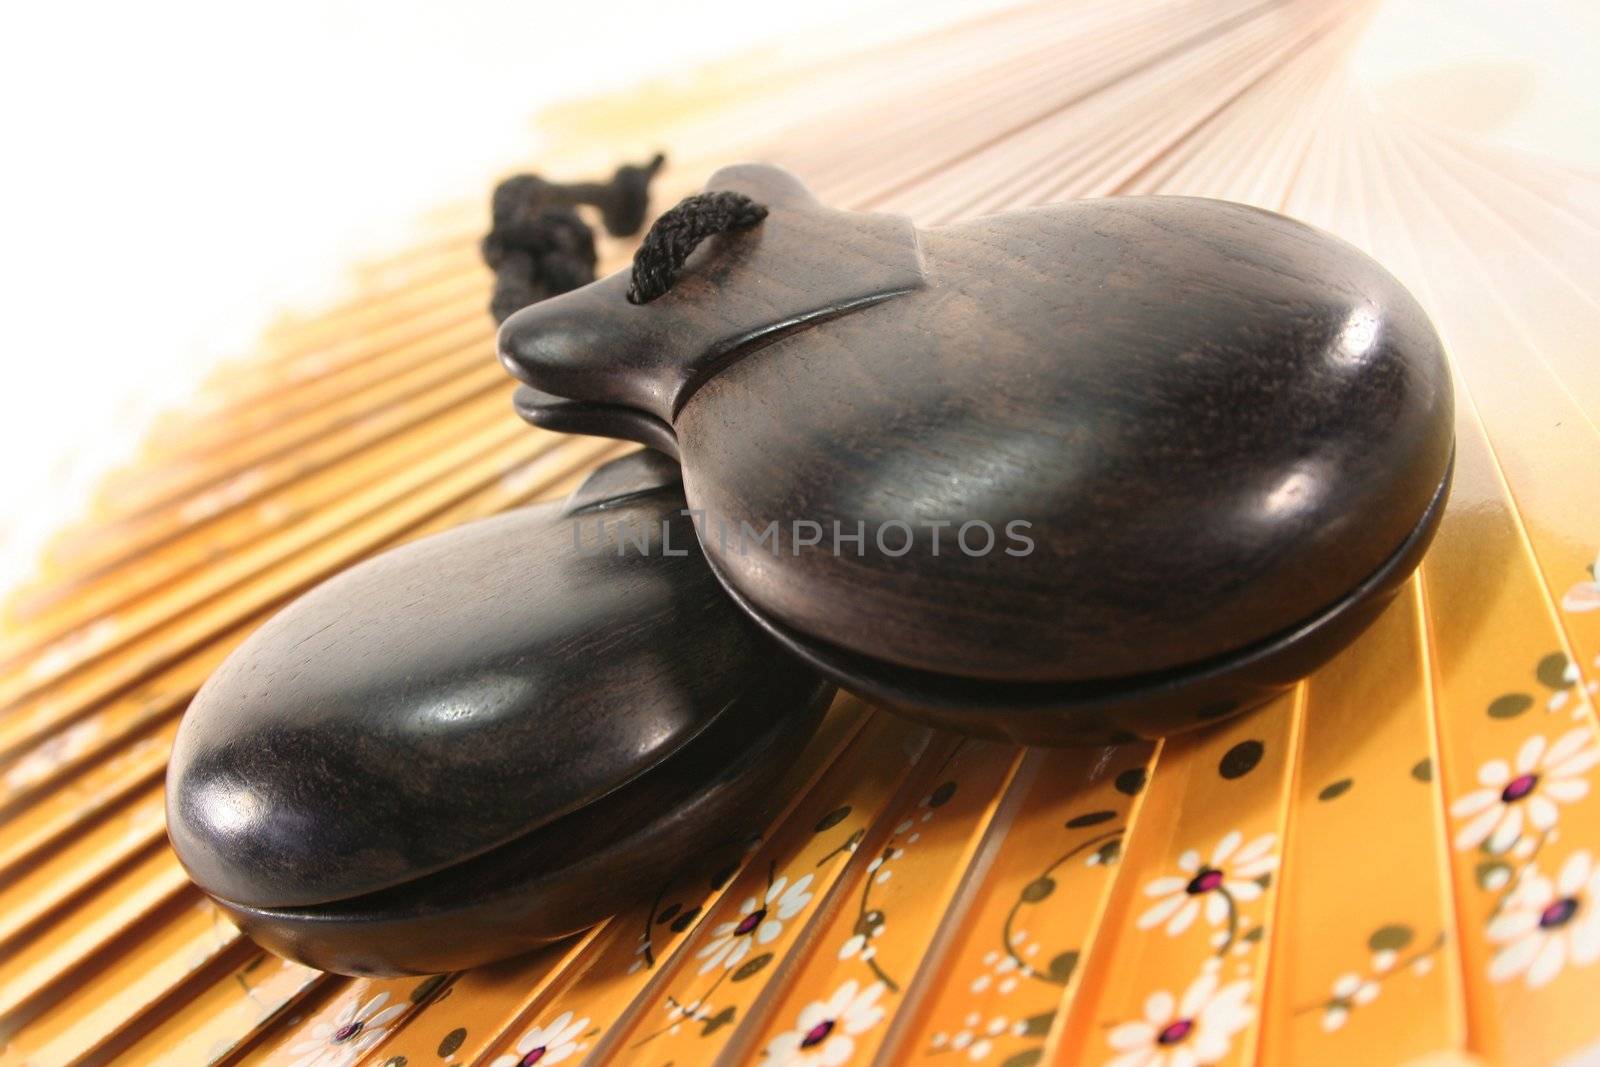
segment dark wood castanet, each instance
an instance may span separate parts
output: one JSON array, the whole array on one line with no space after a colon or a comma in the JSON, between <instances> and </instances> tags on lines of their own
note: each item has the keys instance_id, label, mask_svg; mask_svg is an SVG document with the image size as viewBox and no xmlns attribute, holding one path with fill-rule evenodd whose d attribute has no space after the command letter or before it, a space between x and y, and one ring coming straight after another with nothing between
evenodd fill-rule
<instances>
[{"instance_id":1,"label":"dark wood castanet","mask_svg":"<svg viewBox=\"0 0 1600 1067\"><path fill-rule=\"evenodd\" d=\"M781 650L725 597L697 545L675 463L643 450L599 468L566 502L525 508L413 542L350 569L292 603L249 638L201 688L179 728L168 776L169 832L177 853L196 883L269 947L320 967L350 973L422 973L486 962L580 929L631 903L708 849L760 824L759 796L814 727L833 687ZM419 914L435 925L416 935Z\"/></svg>"},{"instance_id":2,"label":"dark wood castanet","mask_svg":"<svg viewBox=\"0 0 1600 1067\"><path fill-rule=\"evenodd\" d=\"M732 596L789 649L863 695L962 730L1037 743L1164 733L1256 703L1302 676L1353 638L1416 566L1444 504L1453 453L1453 390L1439 339L1416 300L1374 260L1333 236L1272 212L1220 201L1168 196L1069 202L920 231L904 219L828 210L776 167L742 166L719 171L707 187L746 193L771 212L756 228L711 239L693 253L676 287L649 305L628 304L625 272L519 312L500 332L501 360L522 382L517 408L534 423L644 441L678 456L707 557Z\"/></svg>"}]
</instances>

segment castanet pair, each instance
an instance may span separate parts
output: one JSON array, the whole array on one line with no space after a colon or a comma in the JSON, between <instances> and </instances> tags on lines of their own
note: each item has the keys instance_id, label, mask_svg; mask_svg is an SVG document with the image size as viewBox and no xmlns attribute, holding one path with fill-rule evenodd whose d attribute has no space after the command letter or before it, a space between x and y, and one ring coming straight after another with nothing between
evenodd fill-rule
<instances>
[{"instance_id":1,"label":"castanet pair","mask_svg":"<svg viewBox=\"0 0 1600 1067\"><path fill-rule=\"evenodd\" d=\"M533 508L436 536L364 563L299 600L242 646L196 697L180 732L168 785L173 843L196 881L268 947L330 969L367 974L460 967L571 933L645 893L676 857L759 825L754 797L813 725L833 682L893 710L960 731L1028 743L1097 743L1161 735L1260 704L1349 643L1388 602L1421 558L1442 513L1453 457L1452 388L1439 342L1421 308L1396 280L1354 247L1290 219L1239 204L1163 196L1068 203L922 230L903 218L829 210L776 167L721 170L707 189L751 208L730 232L645 242L672 251L666 278L626 271L517 311L500 331L500 359L520 381L518 411L545 428L634 439L654 448L603 468L562 508ZM614 519L615 542L585 546L584 515Z\"/></svg>"}]
</instances>

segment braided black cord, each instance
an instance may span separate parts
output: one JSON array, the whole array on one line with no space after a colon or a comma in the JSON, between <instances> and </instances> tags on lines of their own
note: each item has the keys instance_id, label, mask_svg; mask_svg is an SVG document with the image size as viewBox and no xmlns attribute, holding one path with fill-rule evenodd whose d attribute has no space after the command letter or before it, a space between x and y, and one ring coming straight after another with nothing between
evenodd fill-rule
<instances>
[{"instance_id":1,"label":"braided black cord","mask_svg":"<svg viewBox=\"0 0 1600 1067\"><path fill-rule=\"evenodd\" d=\"M658 298L671 289L689 255L706 237L753 227L767 216L769 209L735 192L714 192L690 196L660 216L648 232L635 256L627 299L633 304L646 304Z\"/></svg>"}]
</instances>

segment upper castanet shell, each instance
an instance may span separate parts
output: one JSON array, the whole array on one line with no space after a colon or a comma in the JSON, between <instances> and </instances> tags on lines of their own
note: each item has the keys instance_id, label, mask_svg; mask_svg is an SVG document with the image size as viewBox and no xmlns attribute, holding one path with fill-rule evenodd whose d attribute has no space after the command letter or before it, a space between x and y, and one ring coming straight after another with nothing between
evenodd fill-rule
<instances>
[{"instance_id":1,"label":"upper castanet shell","mask_svg":"<svg viewBox=\"0 0 1600 1067\"><path fill-rule=\"evenodd\" d=\"M1391 563L1438 508L1453 452L1452 389L1440 342L1417 302L1386 270L1351 245L1296 221L1245 205L1191 198L1121 198L1058 204L931 229L821 208L782 171L745 166L718 173L709 187L741 191L770 206L765 222L696 251L676 288L642 308L626 304L621 274L520 312L501 333L502 360L525 382L524 414L575 429L656 439L682 456L689 506L703 511L702 545L723 582L755 616L798 636L892 668L1008 684L1091 684L1182 672L1266 643L1325 613ZM778 522L777 552L741 534Z\"/></svg>"}]
</instances>

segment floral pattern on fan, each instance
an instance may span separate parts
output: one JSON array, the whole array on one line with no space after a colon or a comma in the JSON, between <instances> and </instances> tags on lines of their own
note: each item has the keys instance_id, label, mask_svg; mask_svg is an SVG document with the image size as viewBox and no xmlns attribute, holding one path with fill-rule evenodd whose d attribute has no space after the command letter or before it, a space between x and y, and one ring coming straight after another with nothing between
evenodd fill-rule
<instances>
[{"instance_id":1,"label":"floral pattern on fan","mask_svg":"<svg viewBox=\"0 0 1600 1067\"><path fill-rule=\"evenodd\" d=\"M1554 711L1571 704L1572 718L1581 724L1554 735L1537 730L1523 734L1510 755L1490 758L1477 767L1475 787L1456 798L1449 808L1456 849L1479 853L1473 877L1478 890L1491 895L1482 928L1486 961L1485 976L1491 984L1520 984L1533 991L1544 990L1565 973L1600 963L1600 864L1596 863L1592 825L1593 772L1600 763L1600 741L1589 696L1595 687L1584 684L1564 653L1552 652L1542 659L1535 673L1545 685L1559 689L1547 710ZM1490 720L1518 720L1529 703L1520 693L1498 697L1487 706ZM1589 610L1573 606L1571 591L1562 605L1569 610Z\"/></svg>"},{"instance_id":2,"label":"floral pattern on fan","mask_svg":"<svg viewBox=\"0 0 1600 1067\"><path fill-rule=\"evenodd\" d=\"M821 1067L837 1067L850 1059L856 1049L854 1039L881 1023L885 1016L885 1007L878 1002L887 990L883 983L875 982L863 987L855 979L846 981L825 1000L811 1002L799 1013L794 1027L777 1035L766 1046L764 1063L773 1067L791 1067L795 1065L817 1065Z\"/></svg>"},{"instance_id":3,"label":"floral pattern on fan","mask_svg":"<svg viewBox=\"0 0 1600 1067\"><path fill-rule=\"evenodd\" d=\"M710 940L696 955L702 960L699 973L705 976L718 968L731 969L739 965L754 944L766 945L780 936L786 923L806 907L813 897L809 890L813 875L807 874L789 884L786 876L779 876L770 884L764 895L746 897L736 918L718 925L712 932Z\"/></svg>"},{"instance_id":4,"label":"floral pattern on fan","mask_svg":"<svg viewBox=\"0 0 1600 1067\"><path fill-rule=\"evenodd\" d=\"M1409 973L1419 977L1427 974L1433 969L1436 955L1447 945L1447 936L1441 931L1431 941L1420 947L1415 947L1415 932L1406 924L1394 923L1380 927L1368 937L1367 946L1371 954L1367 967L1362 972L1346 971L1334 979L1328 996L1324 1000L1295 1009L1296 1015L1320 1010L1322 1030L1331 1032L1342 1029L1354 1013L1377 1000L1385 984L1399 976Z\"/></svg>"},{"instance_id":5,"label":"floral pattern on fan","mask_svg":"<svg viewBox=\"0 0 1600 1067\"><path fill-rule=\"evenodd\" d=\"M1201 851L1191 848L1182 853L1177 862L1178 874L1161 876L1144 885L1144 894L1159 901L1140 915L1137 925L1141 930L1163 926L1169 936L1181 936L1202 913L1207 923L1222 935L1215 939L1219 956L1233 946L1240 935L1241 905L1260 899L1278 865L1275 834L1265 833L1243 845L1243 834L1234 829L1225 835L1211 851L1209 859L1203 862Z\"/></svg>"},{"instance_id":6,"label":"floral pattern on fan","mask_svg":"<svg viewBox=\"0 0 1600 1067\"><path fill-rule=\"evenodd\" d=\"M1105 1067L1190 1067L1220 1063L1230 1052L1235 1036L1255 1019L1255 1009L1250 1002L1252 983L1241 979L1222 985L1218 976L1219 962L1212 958L1178 998L1166 990L1153 991L1145 1000L1142 1018L1118 1024L1110 1032L1106 1041L1119 1053Z\"/></svg>"},{"instance_id":7,"label":"floral pattern on fan","mask_svg":"<svg viewBox=\"0 0 1600 1067\"><path fill-rule=\"evenodd\" d=\"M1503 855L1530 841L1535 850L1556 826L1562 806L1584 798L1591 787L1585 775L1600 761L1600 748L1590 727L1578 727L1565 733L1552 744L1543 734L1533 734L1522 743L1513 762L1498 758L1481 765L1478 774L1479 789L1459 797L1451 807L1451 814L1462 821L1455 838L1457 849L1481 848L1492 855Z\"/></svg>"},{"instance_id":8,"label":"floral pattern on fan","mask_svg":"<svg viewBox=\"0 0 1600 1067\"><path fill-rule=\"evenodd\" d=\"M726 979L742 983L765 969L775 958L771 950L751 955L752 946L763 947L781 937L787 924L801 915L814 899L810 872L791 881L788 874L780 874L769 864L764 891L744 898L735 916L712 927L706 942L694 955L695 977L716 976L702 992L692 996L665 995L662 1004L667 1020L636 1043L641 1046L667 1034L677 1034L686 1023L698 1024L700 1036L711 1036L734 1022L738 1015L738 1005L728 1003L718 1009L713 1000ZM840 850L854 851L849 840Z\"/></svg>"},{"instance_id":9,"label":"floral pattern on fan","mask_svg":"<svg viewBox=\"0 0 1600 1067\"><path fill-rule=\"evenodd\" d=\"M381 992L363 1002L359 993L349 998L332 1019L314 1023L308 1038L290 1047L289 1054L295 1057L291 1067L346 1067L357 1062L366 1052L384 1040L391 1026L407 1010L404 1004L389 1005L390 993Z\"/></svg>"},{"instance_id":10,"label":"floral pattern on fan","mask_svg":"<svg viewBox=\"0 0 1600 1067\"><path fill-rule=\"evenodd\" d=\"M891 995L900 992L900 983L885 970L877 958L875 942L885 936L888 920L887 911L872 900L873 888L888 884L893 876L893 864L905 857L907 849L916 846L926 825L957 792L958 786L955 780L946 780L920 799L912 810L896 824L874 858L867 863L857 904L857 911L851 934L837 947L836 956L840 961L857 960L869 970L871 977Z\"/></svg>"},{"instance_id":11,"label":"floral pattern on fan","mask_svg":"<svg viewBox=\"0 0 1600 1067\"><path fill-rule=\"evenodd\" d=\"M585 1051L588 1046L582 1039L590 1023L587 1017L574 1020L572 1011L566 1011L547 1024L535 1026L523 1034L514 1045L515 1052L501 1055L493 1061L492 1067L530 1067L557 1064Z\"/></svg>"},{"instance_id":12,"label":"floral pattern on fan","mask_svg":"<svg viewBox=\"0 0 1600 1067\"><path fill-rule=\"evenodd\" d=\"M1042 765L1040 775L1027 783L1027 799L1020 803L990 877L1006 881L1006 892L982 903L983 920L973 923L970 942L954 952L954 965L940 976L947 992L920 1030L916 1057L970 1063L997 1063L1010 1067L1044 1062L1046 1044L1077 970L1092 909L1116 878L1130 809L1147 782L1150 749L1129 745L1069 764Z\"/></svg>"},{"instance_id":13,"label":"floral pattern on fan","mask_svg":"<svg viewBox=\"0 0 1600 1067\"><path fill-rule=\"evenodd\" d=\"M1539 989L1554 980L1566 965L1585 966L1600 960L1600 869L1589 850L1574 851L1551 878L1530 865L1487 928L1487 939L1499 946L1489 968L1489 978L1496 982L1522 978L1530 988Z\"/></svg>"}]
</instances>

